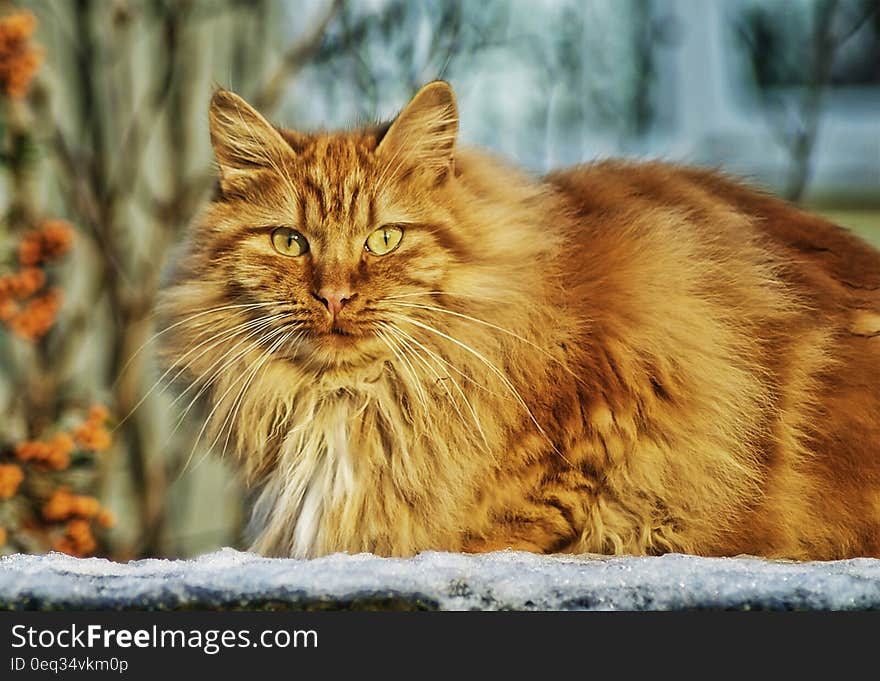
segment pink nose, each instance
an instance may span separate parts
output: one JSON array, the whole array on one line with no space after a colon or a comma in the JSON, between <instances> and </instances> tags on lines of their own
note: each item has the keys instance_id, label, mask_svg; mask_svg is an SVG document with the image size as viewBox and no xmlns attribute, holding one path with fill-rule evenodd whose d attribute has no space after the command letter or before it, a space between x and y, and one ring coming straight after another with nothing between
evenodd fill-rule
<instances>
[{"instance_id":1,"label":"pink nose","mask_svg":"<svg viewBox=\"0 0 880 681\"><path fill-rule=\"evenodd\" d=\"M341 290L324 287L319 292L316 297L323 303L334 321L339 314L344 306L354 295L347 289Z\"/></svg>"}]
</instances>

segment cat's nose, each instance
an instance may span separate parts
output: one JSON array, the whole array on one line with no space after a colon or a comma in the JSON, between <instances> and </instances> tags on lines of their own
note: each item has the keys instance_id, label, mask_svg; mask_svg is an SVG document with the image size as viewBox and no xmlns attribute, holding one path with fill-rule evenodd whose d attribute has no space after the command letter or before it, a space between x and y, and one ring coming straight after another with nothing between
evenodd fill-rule
<instances>
[{"instance_id":1,"label":"cat's nose","mask_svg":"<svg viewBox=\"0 0 880 681\"><path fill-rule=\"evenodd\" d=\"M339 289L324 287L314 296L323 303L333 320L337 317L347 302L356 295L347 289Z\"/></svg>"}]
</instances>

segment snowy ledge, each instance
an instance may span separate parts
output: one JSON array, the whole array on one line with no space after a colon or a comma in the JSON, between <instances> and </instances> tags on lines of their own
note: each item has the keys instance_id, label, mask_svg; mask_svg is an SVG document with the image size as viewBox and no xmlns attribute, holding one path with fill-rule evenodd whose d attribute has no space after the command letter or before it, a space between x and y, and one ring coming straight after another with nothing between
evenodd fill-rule
<instances>
[{"instance_id":1,"label":"snowy ledge","mask_svg":"<svg viewBox=\"0 0 880 681\"><path fill-rule=\"evenodd\" d=\"M508 551L482 555L466 555L428 552L410 559L386 559L367 554L330 556L312 560L270 559L228 548L190 560L144 560L123 564L101 559L76 559L58 553L45 556L15 555L0 558L0 610L85 610L264 609L309 610L359 609L382 610L675 610L690 609L851 610L880 609L880 559L862 558L842 561L798 563L744 558L703 558L673 554L659 557L546 556Z\"/></svg>"}]
</instances>

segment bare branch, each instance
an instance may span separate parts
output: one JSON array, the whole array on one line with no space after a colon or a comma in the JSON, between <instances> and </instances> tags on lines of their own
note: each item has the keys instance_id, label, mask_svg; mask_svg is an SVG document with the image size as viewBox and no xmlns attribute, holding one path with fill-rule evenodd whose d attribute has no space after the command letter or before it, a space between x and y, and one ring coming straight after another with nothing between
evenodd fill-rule
<instances>
[{"instance_id":1,"label":"bare branch","mask_svg":"<svg viewBox=\"0 0 880 681\"><path fill-rule=\"evenodd\" d=\"M263 87L253 98L254 105L260 110L270 110L276 107L281 96L286 81L304 67L319 49L330 24L342 8L345 0L332 0L321 19L317 21L311 31L307 32L304 36L287 50L277 68L267 79Z\"/></svg>"}]
</instances>

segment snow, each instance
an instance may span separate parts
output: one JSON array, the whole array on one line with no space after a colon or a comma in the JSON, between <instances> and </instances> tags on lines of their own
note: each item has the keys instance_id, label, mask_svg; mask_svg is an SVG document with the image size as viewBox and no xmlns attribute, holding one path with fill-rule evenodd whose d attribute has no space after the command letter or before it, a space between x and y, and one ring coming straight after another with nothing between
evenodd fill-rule
<instances>
[{"instance_id":1,"label":"snow","mask_svg":"<svg viewBox=\"0 0 880 681\"><path fill-rule=\"evenodd\" d=\"M706 558L673 554L657 557L544 556L508 551L479 555L427 552L409 559L387 559L368 554L350 555L340 554L309 560L267 558L226 548L191 560L146 560L118 563L102 559L78 559L56 553L44 556L16 555L0 558L0 609L247 609L280 608L298 610L363 608L373 609L514 610L649 610L714 609L829 610L880 609L880 559L861 558L841 561L796 563L748 558Z\"/></svg>"}]
</instances>

